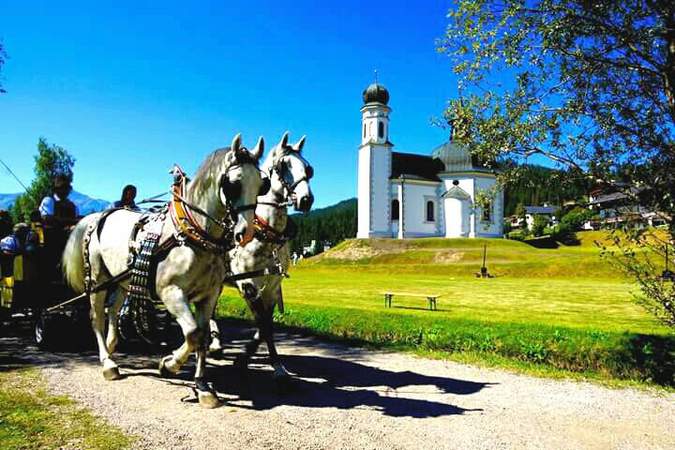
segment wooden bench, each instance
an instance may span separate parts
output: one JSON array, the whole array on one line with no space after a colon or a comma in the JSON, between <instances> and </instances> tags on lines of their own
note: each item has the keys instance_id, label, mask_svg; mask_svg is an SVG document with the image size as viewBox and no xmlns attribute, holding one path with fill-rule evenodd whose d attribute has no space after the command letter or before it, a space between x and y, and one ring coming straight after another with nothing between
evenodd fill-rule
<instances>
[{"instance_id":1,"label":"wooden bench","mask_svg":"<svg viewBox=\"0 0 675 450\"><path fill-rule=\"evenodd\" d=\"M437 298L441 297L441 295L434 295L413 293L397 292L384 292L384 301L385 307L392 307L392 300L395 294L397 296L415 297L426 298L428 301L429 306L429 310L437 310Z\"/></svg>"}]
</instances>

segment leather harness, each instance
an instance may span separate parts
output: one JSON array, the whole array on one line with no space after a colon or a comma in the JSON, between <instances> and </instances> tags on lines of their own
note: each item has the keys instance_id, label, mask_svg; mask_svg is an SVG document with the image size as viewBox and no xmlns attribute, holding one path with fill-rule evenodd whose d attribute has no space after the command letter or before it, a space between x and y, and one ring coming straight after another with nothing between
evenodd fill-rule
<instances>
[{"instance_id":1,"label":"leather harness","mask_svg":"<svg viewBox=\"0 0 675 450\"><path fill-rule=\"evenodd\" d=\"M172 198L169 204L169 214L176 231L175 239L177 244L185 243L209 252L223 254L229 251L233 247L232 242L232 227L223 221L218 221L199 208L190 204L185 200L188 178L179 166L176 165L173 171L174 178L174 182L171 189ZM223 237L218 238L212 237L199 223L194 217L191 210L199 213L205 217L219 225L224 231ZM229 214L225 216L231 221L232 220Z\"/></svg>"}]
</instances>

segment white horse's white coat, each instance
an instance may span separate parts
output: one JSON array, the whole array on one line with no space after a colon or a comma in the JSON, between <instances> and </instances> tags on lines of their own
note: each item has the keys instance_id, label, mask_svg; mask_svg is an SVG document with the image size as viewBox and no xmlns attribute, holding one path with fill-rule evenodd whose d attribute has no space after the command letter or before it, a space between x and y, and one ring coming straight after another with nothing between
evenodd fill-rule
<instances>
[{"instance_id":1,"label":"white horse's white coat","mask_svg":"<svg viewBox=\"0 0 675 450\"><path fill-rule=\"evenodd\" d=\"M288 133L285 133L280 142L274 147L261 166L261 170L270 176L271 188L267 194L258 198L256 214L263 219L275 230L281 234L286 228L288 219L286 203L290 198L296 210L306 212L312 207L313 197L307 175L309 163L300 155L306 141L304 136L294 145L288 145ZM282 275L268 275L237 281L237 287L254 315L259 329L254 338L246 347L247 357L255 354L260 343L264 340L267 345L276 378L289 377L288 373L280 361L274 344L273 333L273 315L274 309L282 299ZM288 243L281 246L276 243L266 242L255 238L243 247L237 247L230 252L230 265L232 274L239 274L267 268L276 263L272 252L277 251L279 261L286 272L290 264ZM216 337L209 348L213 351L220 349L220 342ZM217 330L216 323L212 320L211 328ZM287 186L293 186L293 192L288 192Z\"/></svg>"},{"instance_id":2,"label":"white horse's white coat","mask_svg":"<svg viewBox=\"0 0 675 450\"><path fill-rule=\"evenodd\" d=\"M160 362L160 372L176 373L194 351L197 356L195 379L201 405L208 407L217 406L219 402L215 394L205 387L205 357L209 323L229 261L221 255L188 245L173 247L164 259L156 265L155 292L179 323L185 338L184 344ZM255 204L263 180L255 163L262 153L263 142L261 138L253 152L247 152L241 145L241 138L237 134L230 149L218 150L208 157L187 187L186 201L206 211L211 217L222 220L228 212L227 208ZM99 237L93 232L88 248L94 285L126 270L129 253L129 236L141 214L124 210L113 212L105 221ZM105 316L104 306L106 292L92 294L90 298L92 323L98 346L100 359L107 379L119 378L119 370L112 357L117 341L117 317L128 283L124 282L110 294L115 296L114 306L110 308L108 335L104 340ZM63 255L64 274L72 287L82 292L84 285L83 235L88 225L99 218L101 214L93 214L80 221L71 235ZM238 213L234 233L236 239L243 242L252 232L253 211L249 209ZM200 215L194 214L200 226L216 239L224 235L224 230ZM240 197L226 199L220 185L224 178L231 183L241 183ZM176 231L171 220L167 216L159 243L170 238ZM190 311L190 304L194 304L195 314Z\"/></svg>"}]
</instances>

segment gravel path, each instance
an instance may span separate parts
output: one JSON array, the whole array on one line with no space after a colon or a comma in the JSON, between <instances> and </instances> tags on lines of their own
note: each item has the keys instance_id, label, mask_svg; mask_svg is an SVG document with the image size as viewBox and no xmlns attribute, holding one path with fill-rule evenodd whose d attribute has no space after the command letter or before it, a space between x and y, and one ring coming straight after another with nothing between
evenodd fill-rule
<instances>
[{"instance_id":1,"label":"gravel path","mask_svg":"<svg viewBox=\"0 0 675 450\"><path fill-rule=\"evenodd\" d=\"M675 448L675 394L657 395L628 389L612 390L585 383L546 380L447 362L348 347L293 335L279 335L280 348L290 371L298 375L291 386L279 393L262 358L255 361L245 375L233 368L232 361L250 330L231 329L224 358L209 361L209 374L225 404L216 410L204 410L194 403L188 385L191 367L173 381L157 378L156 364L159 356L123 355L117 358L125 378L116 382L105 382L93 352L85 355L42 353L26 345L25 338L0 338L0 349L6 353L21 347L25 358L20 362L41 365L52 391L72 396L115 425L139 436L138 448L249 448L300 449L375 448L379 449L460 448L541 448L615 448L620 449Z\"/></svg>"}]
</instances>

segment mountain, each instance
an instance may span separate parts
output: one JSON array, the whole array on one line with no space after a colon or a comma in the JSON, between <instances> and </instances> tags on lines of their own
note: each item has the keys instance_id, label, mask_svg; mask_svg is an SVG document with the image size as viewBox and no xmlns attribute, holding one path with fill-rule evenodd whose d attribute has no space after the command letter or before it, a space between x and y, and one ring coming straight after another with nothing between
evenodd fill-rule
<instances>
[{"instance_id":1,"label":"mountain","mask_svg":"<svg viewBox=\"0 0 675 450\"><path fill-rule=\"evenodd\" d=\"M111 202L106 200L92 198L84 194L74 191L68 196L78 207L81 215L86 215L95 212L101 211L105 209L109 206Z\"/></svg>"},{"instance_id":2,"label":"mountain","mask_svg":"<svg viewBox=\"0 0 675 450\"><path fill-rule=\"evenodd\" d=\"M110 203L109 201L99 199L95 199L73 190L69 197L78 207L81 215L85 215L94 212L100 211L108 207ZM10 194L0 194L0 209L8 210L20 194L18 193L12 193Z\"/></svg>"}]
</instances>

